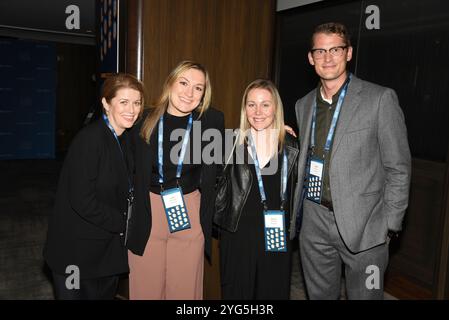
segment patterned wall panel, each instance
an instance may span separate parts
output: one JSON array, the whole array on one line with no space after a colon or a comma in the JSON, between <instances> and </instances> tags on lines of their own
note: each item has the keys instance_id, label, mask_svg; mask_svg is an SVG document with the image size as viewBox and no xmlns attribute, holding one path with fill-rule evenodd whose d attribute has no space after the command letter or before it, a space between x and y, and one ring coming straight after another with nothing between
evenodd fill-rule
<instances>
[{"instance_id":1,"label":"patterned wall panel","mask_svg":"<svg viewBox=\"0 0 449 320\"><path fill-rule=\"evenodd\" d=\"M56 68L56 53L55 46L49 43L15 40L0 38L0 72L1 76L0 86L0 159L31 159L54 158L55 150L55 141L54 137L55 127Z\"/></svg>"}]
</instances>

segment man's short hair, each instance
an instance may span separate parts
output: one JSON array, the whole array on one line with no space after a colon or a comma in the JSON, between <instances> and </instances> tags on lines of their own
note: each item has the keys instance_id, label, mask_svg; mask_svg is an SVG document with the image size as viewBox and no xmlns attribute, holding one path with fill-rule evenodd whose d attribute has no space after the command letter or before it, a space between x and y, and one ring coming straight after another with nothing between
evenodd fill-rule
<instances>
[{"instance_id":1,"label":"man's short hair","mask_svg":"<svg viewBox=\"0 0 449 320\"><path fill-rule=\"evenodd\" d=\"M319 33L330 34L336 34L340 36L343 40L346 46L351 46L350 39L350 35L345 25L342 24L337 22L328 22L330 23L326 23L319 25L315 28L311 38L311 48L313 48L314 42L314 36Z\"/></svg>"}]
</instances>

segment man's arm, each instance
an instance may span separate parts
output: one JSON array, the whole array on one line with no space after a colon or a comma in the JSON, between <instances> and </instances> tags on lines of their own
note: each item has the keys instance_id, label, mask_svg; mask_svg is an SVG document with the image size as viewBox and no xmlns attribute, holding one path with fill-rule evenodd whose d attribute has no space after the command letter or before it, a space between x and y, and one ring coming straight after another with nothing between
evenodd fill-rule
<instances>
[{"instance_id":1,"label":"man's arm","mask_svg":"<svg viewBox=\"0 0 449 320\"><path fill-rule=\"evenodd\" d=\"M407 131L403 113L399 105L396 93L391 89L387 89L382 94L379 100L378 129L378 134L382 163L386 173L384 189L384 204L388 221L388 229L394 231L399 231L402 227L402 221L408 204L409 190L411 174L411 158L407 136Z\"/></svg>"}]
</instances>

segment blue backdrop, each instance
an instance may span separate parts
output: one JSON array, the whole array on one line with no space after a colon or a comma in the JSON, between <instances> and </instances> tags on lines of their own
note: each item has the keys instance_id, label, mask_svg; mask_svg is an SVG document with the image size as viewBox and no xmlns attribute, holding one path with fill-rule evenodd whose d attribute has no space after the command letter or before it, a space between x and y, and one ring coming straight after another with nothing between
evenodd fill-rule
<instances>
[{"instance_id":1,"label":"blue backdrop","mask_svg":"<svg viewBox=\"0 0 449 320\"><path fill-rule=\"evenodd\" d=\"M37 42L0 38L0 159L31 159L54 158L55 152L55 115L56 93L56 50L54 44L42 42Z\"/></svg>"}]
</instances>

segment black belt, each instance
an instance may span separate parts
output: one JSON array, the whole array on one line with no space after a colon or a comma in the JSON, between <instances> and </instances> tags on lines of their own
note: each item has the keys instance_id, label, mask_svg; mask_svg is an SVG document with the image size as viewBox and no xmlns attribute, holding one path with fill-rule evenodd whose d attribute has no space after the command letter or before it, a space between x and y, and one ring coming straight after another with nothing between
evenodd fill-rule
<instances>
[{"instance_id":1,"label":"black belt","mask_svg":"<svg viewBox=\"0 0 449 320\"><path fill-rule=\"evenodd\" d=\"M321 205L328 208L329 211L333 211L333 207L332 202L328 201L329 200L322 199L321 201Z\"/></svg>"}]
</instances>

